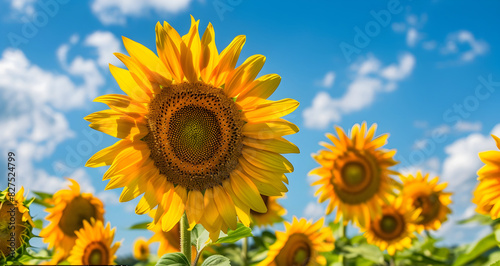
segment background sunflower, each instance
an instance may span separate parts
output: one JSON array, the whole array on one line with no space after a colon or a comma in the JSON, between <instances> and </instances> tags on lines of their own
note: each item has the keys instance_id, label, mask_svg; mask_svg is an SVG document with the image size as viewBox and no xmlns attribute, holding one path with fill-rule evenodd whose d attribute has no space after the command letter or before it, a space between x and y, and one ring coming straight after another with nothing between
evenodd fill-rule
<instances>
[{"instance_id":1,"label":"background sunflower","mask_svg":"<svg viewBox=\"0 0 500 266\"><path fill-rule=\"evenodd\" d=\"M389 175L398 173L388 168L397 164L393 158L395 150L390 151L380 148L386 144L388 133L375 138L376 123L368 129L366 123L355 124L348 136L340 127L336 127L338 138L331 134L326 134L333 144L323 142L319 144L329 149L320 151L312 157L322 166L311 171L308 175L317 175L321 178L310 185L314 186L320 185L314 196L319 196L319 202L330 200L325 213L329 214L337 207L336 221L343 217L346 225L350 220L363 227L373 217L380 213L380 205L392 193L394 181Z\"/></svg>"},{"instance_id":2,"label":"background sunflower","mask_svg":"<svg viewBox=\"0 0 500 266\"><path fill-rule=\"evenodd\" d=\"M279 204L277 200L282 197L279 196L277 197L262 196L262 197L267 208L267 212L263 213L255 212L256 211L251 211L252 224L258 227L270 226L276 223L280 223L280 222L284 221L283 217L286 213L286 209Z\"/></svg>"},{"instance_id":3,"label":"background sunflower","mask_svg":"<svg viewBox=\"0 0 500 266\"><path fill-rule=\"evenodd\" d=\"M257 265L265 266L272 265L280 266L295 265L326 265L326 259L319 253L332 251L334 248L332 232L329 227L323 227L323 218L314 223L303 218L299 220L294 216L292 223L285 222L285 232L276 232L277 239L275 243L269 247L269 251L267 257Z\"/></svg>"},{"instance_id":4,"label":"background sunflower","mask_svg":"<svg viewBox=\"0 0 500 266\"><path fill-rule=\"evenodd\" d=\"M492 219L500 218L500 151L494 150L490 151L485 151L478 154L481 160L485 165L477 172L479 183L474 192L474 196L472 202L477 205L476 212L490 215ZM496 143L498 149L500 149L500 138L494 135L492 135Z\"/></svg>"},{"instance_id":5,"label":"background sunflower","mask_svg":"<svg viewBox=\"0 0 500 266\"><path fill-rule=\"evenodd\" d=\"M80 230L83 226L85 221L95 220L103 222L104 208L102 201L90 193L80 193L80 186L74 179L67 179L71 182L70 189L63 189L55 193L51 199L46 199L47 203L54 206L46 209L49 214L44 218L51 223L40 231L40 235L47 244L49 249L55 248L56 255L52 258L54 264L67 257L77 238L76 231Z\"/></svg>"},{"instance_id":6,"label":"background sunflower","mask_svg":"<svg viewBox=\"0 0 500 266\"><path fill-rule=\"evenodd\" d=\"M425 229L438 230L441 226L441 224L447 220L447 215L451 213L451 211L448 206L452 203L450 198L452 193L442 191L446 188L447 183L438 184L438 177L429 180L429 174L422 176L420 170L415 176L411 175L399 175L403 183L402 194L403 198L409 202L414 208L420 208L420 213L419 217L415 222L417 226L417 230L420 232Z\"/></svg>"},{"instance_id":7,"label":"background sunflower","mask_svg":"<svg viewBox=\"0 0 500 266\"><path fill-rule=\"evenodd\" d=\"M113 241L115 232L115 228L111 229L109 221L105 228L102 221L92 218L90 222L84 220L82 228L76 232L77 238L69 256L68 261L71 265L113 265L116 258L115 253L120 246L120 242L113 244Z\"/></svg>"}]
</instances>

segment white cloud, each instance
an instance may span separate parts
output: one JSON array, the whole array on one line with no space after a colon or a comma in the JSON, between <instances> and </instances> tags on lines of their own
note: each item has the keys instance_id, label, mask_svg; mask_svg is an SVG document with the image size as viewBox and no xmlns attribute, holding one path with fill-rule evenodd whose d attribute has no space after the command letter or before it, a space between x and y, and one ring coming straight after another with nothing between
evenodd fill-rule
<instances>
[{"instance_id":1,"label":"white cloud","mask_svg":"<svg viewBox=\"0 0 500 266\"><path fill-rule=\"evenodd\" d=\"M85 42L84 40L85 45L90 46L96 48L98 56L97 62L102 68L107 68L109 63L116 65L120 64L120 62L114 55L115 52L122 53L122 46L120 41L116 38L114 34L108 31L96 31L86 37Z\"/></svg>"},{"instance_id":2,"label":"white cloud","mask_svg":"<svg viewBox=\"0 0 500 266\"><path fill-rule=\"evenodd\" d=\"M482 127L482 123L480 121L474 122L470 122L459 120L453 127L453 129L459 132L474 132L481 131Z\"/></svg>"},{"instance_id":3,"label":"white cloud","mask_svg":"<svg viewBox=\"0 0 500 266\"><path fill-rule=\"evenodd\" d=\"M303 217L307 219L310 219L317 220L324 216L325 209L318 203L313 202L309 202L305 208L303 212Z\"/></svg>"},{"instance_id":4,"label":"white cloud","mask_svg":"<svg viewBox=\"0 0 500 266\"><path fill-rule=\"evenodd\" d=\"M414 47L417 42L419 38L419 34L417 30L414 28L410 28L407 33L406 38L407 45L410 47Z\"/></svg>"},{"instance_id":5,"label":"white cloud","mask_svg":"<svg viewBox=\"0 0 500 266\"><path fill-rule=\"evenodd\" d=\"M34 6L35 0L12 0L11 2L10 0L11 6L11 8L16 12L28 15L32 15L34 12L35 11Z\"/></svg>"},{"instance_id":6,"label":"white cloud","mask_svg":"<svg viewBox=\"0 0 500 266\"><path fill-rule=\"evenodd\" d=\"M478 155L479 152L488 150L492 150L496 148L495 142L491 136L478 133L473 133L468 136L457 140L445 148L445 152L448 156L443 163L443 169L442 176L443 180L448 181L451 187L455 188L465 188L461 185L465 183L470 183L474 184L476 181L476 172L482 165ZM491 134L500 134L500 123L491 132Z\"/></svg>"},{"instance_id":7,"label":"white cloud","mask_svg":"<svg viewBox=\"0 0 500 266\"><path fill-rule=\"evenodd\" d=\"M431 41L427 41L422 43L422 47L426 50L434 50L437 46L437 42L433 40L429 40Z\"/></svg>"},{"instance_id":8,"label":"white cloud","mask_svg":"<svg viewBox=\"0 0 500 266\"><path fill-rule=\"evenodd\" d=\"M324 77L321 81L317 81L316 84L319 86L326 88L331 88L333 85L336 77L335 72L331 71L330 71L326 73Z\"/></svg>"},{"instance_id":9,"label":"white cloud","mask_svg":"<svg viewBox=\"0 0 500 266\"><path fill-rule=\"evenodd\" d=\"M0 150L3 154L13 150L16 154L16 161L23 166L18 168L19 184L41 191L53 192L62 186L63 182L62 177L51 176L46 170L37 168L38 163L52 155L58 145L76 134L71 130L68 120L63 112L83 107L96 96L98 88L105 83L94 61L81 58L72 61L68 68L69 76L45 70L29 61L21 50L7 49L1 53L0 62L0 106L1 111L0 120L0 137L3 143ZM77 169L67 174L80 180L83 188L92 190L93 188L83 169ZM79 85L75 84L72 79L73 77L83 80ZM58 53L58 58L66 60L64 51Z\"/></svg>"},{"instance_id":10,"label":"white cloud","mask_svg":"<svg viewBox=\"0 0 500 266\"><path fill-rule=\"evenodd\" d=\"M387 92L392 91L397 88L397 82L409 76L414 68L415 63L415 59L412 54L406 53L399 58L399 63L390 65L383 69L379 60L371 56L359 64L355 63L350 68L354 73L354 77L343 96L339 98L332 98L327 92L319 92L313 100L312 106L304 110L303 115L305 126L311 128L326 128L330 122L337 122L341 120L342 115L358 111L370 105L375 99L376 94L380 92Z\"/></svg>"},{"instance_id":11,"label":"white cloud","mask_svg":"<svg viewBox=\"0 0 500 266\"><path fill-rule=\"evenodd\" d=\"M91 6L92 11L103 24L126 24L126 16L138 17L147 15L152 11L159 13L176 13L186 9L191 1L192 0L145 0L141 1L131 0L94 0Z\"/></svg>"},{"instance_id":12,"label":"white cloud","mask_svg":"<svg viewBox=\"0 0 500 266\"><path fill-rule=\"evenodd\" d=\"M489 46L487 42L483 40L476 39L472 33L466 30L460 30L460 31L448 34L446 43L441 49L441 53L445 55L450 54L458 54L459 60L463 62L469 62L474 60L477 56L486 54L485 53L489 50ZM464 49L459 49L459 45L466 45L468 49L464 51L460 51Z\"/></svg>"}]
</instances>

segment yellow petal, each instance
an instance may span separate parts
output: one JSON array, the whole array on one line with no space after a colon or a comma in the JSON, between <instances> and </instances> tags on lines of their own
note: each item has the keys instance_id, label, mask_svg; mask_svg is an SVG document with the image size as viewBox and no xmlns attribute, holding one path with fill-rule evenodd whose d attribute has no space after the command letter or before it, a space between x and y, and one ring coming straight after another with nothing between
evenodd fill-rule
<instances>
[{"instance_id":1,"label":"yellow petal","mask_svg":"<svg viewBox=\"0 0 500 266\"><path fill-rule=\"evenodd\" d=\"M183 74L182 69L180 62L180 47L181 39L178 33L169 25L165 22L163 28L160 23L157 23L156 28L156 39L157 51L160 59L165 65L173 78L177 83L181 83L183 78Z\"/></svg>"},{"instance_id":2,"label":"yellow petal","mask_svg":"<svg viewBox=\"0 0 500 266\"><path fill-rule=\"evenodd\" d=\"M239 93L244 91L249 84L254 81L254 80L262 68L265 62L265 56L261 55L253 55L244 61L242 65L230 72L226 80L225 84L225 88L226 94L230 97L236 97Z\"/></svg>"},{"instance_id":3,"label":"yellow petal","mask_svg":"<svg viewBox=\"0 0 500 266\"><path fill-rule=\"evenodd\" d=\"M210 84L210 79L212 72L219 61L219 56L216 45L215 40L215 36L213 27L211 23L209 23L202 37L201 42L200 68L201 79L205 82Z\"/></svg>"},{"instance_id":4,"label":"yellow petal","mask_svg":"<svg viewBox=\"0 0 500 266\"><path fill-rule=\"evenodd\" d=\"M174 188L174 190L171 190L170 193L171 195L167 198L170 200L162 202L163 206L168 208L162 220L162 231L166 232L170 231L179 221L185 210L185 204L187 197L187 193L185 188L179 185Z\"/></svg>"},{"instance_id":5,"label":"yellow petal","mask_svg":"<svg viewBox=\"0 0 500 266\"><path fill-rule=\"evenodd\" d=\"M248 110L244 110L243 115L243 120L252 123L258 123L276 119L286 115L292 112L299 106L299 102L295 100L291 99L285 99L278 101L269 101L263 104L257 105L254 109Z\"/></svg>"},{"instance_id":6,"label":"yellow petal","mask_svg":"<svg viewBox=\"0 0 500 266\"><path fill-rule=\"evenodd\" d=\"M114 53L115 56L128 68L131 75L134 80L150 97L154 93L159 93L159 89L158 85L154 86L148 78L149 77L145 74L140 65L135 59L120 53Z\"/></svg>"},{"instance_id":7,"label":"yellow petal","mask_svg":"<svg viewBox=\"0 0 500 266\"><path fill-rule=\"evenodd\" d=\"M288 190L284 184L282 178L284 175L279 172L274 172L263 170L254 166L245 159L241 157L238 161L241 168L244 173L249 177L251 177L252 181L256 180L262 183L265 183L274 187L276 189L273 189L274 193L279 195L274 195L268 194L263 191L259 190L262 194L270 196L277 196L281 195L281 192L287 192Z\"/></svg>"},{"instance_id":8,"label":"yellow petal","mask_svg":"<svg viewBox=\"0 0 500 266\"><path fill-rule=\"evenodd\" d=\"M210 80L212 81L212 85L218 87L222 85L226 79L227 75L234 69L239 57L239 55L244 44L245 44L246 38L244 35L240 35L235 37L231 43L222 51L220 55L220 59L218 64L212 73Z\"/></svg>"},{"instance_id":9,"label":"yellow petal","mask_svg":"<svg viewBox=\"0 0 500 266\"><path fill-rule=\"evenodd\" d=\"M253 182L245 176L240 176L236 171L232 171L230 175L231 186L234 193L243 203L247 205L252 209L258 212L263 213L267 212L267 208L263 201L263 200L257 188Z\"/></svg>"},{"instance_id":10,"label":"yellow petal","mask_svg":"<svg viewBox=\"0 0 500 266\"><path fill-rule=\"evenodd\" d=\"M125 95L115 94L109 94L103 95L98 97L94 99L94 102L100 102L108 105L112 109L121 113L126 114L137 120L143 119L144 115L148 112L147 108L143 105L139 103L133 101L131 97Z\"/></svg>"},{"instance_id":11,"label":"yellow petal","mask_svg":"<svg viewBox=\"0 0 500 266\"><path fill-rule=\"evenodd\" d=\"M239 94L237 99L237 103L245 109L247 109L258 100L266 99L273 94L276 89L279 85L281 80L280 76L276 74L267 74L253 81L248 87L248 89Z\"/></svg>"},{"instance_id":12,"label":"yellow petal","mask_svg":"<svg viewBox=\"0 0 500 266\"><path fill-rule=\"evenodd\" d=\"M163 85L170 84L170 81L172 78L165 66L157 56L150 50L141 44L134 41L125 37L122 37L124 45L130 56L136 60L139 64L143 72L147 75L149 80L156 82Z\"/></svg>"},{"instance_id":13,"label":"yellow petal","mask_svg":"<svg viewBox=\"0 0 500 266\"><path fill-rule=\"evenodd\" d=\"M114 137L122 139L130 139L134 138L136 139L140 139L147 135L149 131L145 124L137 121L127 116L123 116L118 118L113 118L92 122L89 126L94 129L102 132Z\"/></svg>"},{"instance_id":14,"label":"yellow petal","mask_svg":"<svg viewBox=\"0 0 500 266\"><path fill-rule=\"evenodd\" d=\"M214 186L213 188L214 198L218 212L226 224L228 225L230 229L235 230L237 225L236 217L236 213L233 201L224 190L221 186Z\"/></svg>"},{"instance_id":15,"label":"yellow petal","mask_svg":"<svg viewBox=\"0 0 500 266\"><path fill-rule=\"evenodd\" d=\"M117 82L120 88L128 95L136 101L141 102L150 102L150 94L146 93L136 82L132 77L129 71L115 66L110 64L109 67L111 73Z\"/></svg>"},{"instance_id":16,"label":"yellow petal","mask_svg":"<svg viewBox=\"0 0 500 266\"><path fill-rule=\"evenodd\" d=\"M256 149L248 147L244 147L242 150L242 154L245 159L253 165L261 169L262 169L274 172L287 173L293 172L294 169L291 163L285 158L281 155L276 153Z\"/></svg>"},{"instance_id":17,"label":"yellow petal","mask_svg":"<svg viewBox=\"0 0 500 266\"><path fill-rule=\"evenodd\" d=\"M273 152L278 153L300 153L300 152L297 146L284 138L280 137L273 139L254 139L248 137L243 139L243 144L254 148Z\"/></svg>"},{"instance_id":18,"label":"yellow petal","mask_svg":"<svg viewBox=\"0 0 500 266\"><path fill-rule=\"evenodd\" d=\"M114 144L113 145L103 149L96 153L86 162L85 166L88 167L99 167L109 165L111 165L117 155L123 150L129 147L130 147L132 142L130 140L124 139L126 140L120 140L118 141Z\"/></svg>"},{"instance_id":19,"label":"yellow petal","mask_svg":"<svg viewBox=\"0 0 500 266\"><path fill-rule=\"evenodd\" d=\"M224 181L223 182L223 186L226 191L233 200L233 201L235 205L235 209L239 219L245 226L249 227L251 221L250 216L250 210L249 206L245 204L236 196L232 190L230 180L226 180Z\"/></svg>"},{"instance_id":20,"label":"yellow petal","mask_svg":"<svg viewBox=\"0 0 500 266\"><path fill-rule=\"evenodd\" d=\"M294 124L283 119L277 119L277 120L260 123L246 123L242 128L242 132L245 136L257 139L270 139L292 134L296 133L299 131L298 127Z\"/></svg>"},{"instance_id":21,"label":"yellow petal","mask_svg":"<svg viewBox=\"0 0 500 266\"><path fill-rule=\"evenodd\" d=\"M184 74L189 82L194 82L198 81L199 73L199 66L201 50L201 44L198 30L199 20L195 21L191 15L191 26L190 30L187 34L182 37L182 41L180 47L180 60Z\"/></svg>"},{"instance_id":22,"label":"yellow petal","mask_svg":"<svg viewBox=\"0 0 500 266\"><path fill-rule=\"evenodd\" d=\"M189 230L192 230L194 227L200 220L204 212L204 200L203 195L200 191L196 190L193 190L188 192L188 196L186 204L186 212L187 218L189 222Z\"/></svg>"}]
</instances>

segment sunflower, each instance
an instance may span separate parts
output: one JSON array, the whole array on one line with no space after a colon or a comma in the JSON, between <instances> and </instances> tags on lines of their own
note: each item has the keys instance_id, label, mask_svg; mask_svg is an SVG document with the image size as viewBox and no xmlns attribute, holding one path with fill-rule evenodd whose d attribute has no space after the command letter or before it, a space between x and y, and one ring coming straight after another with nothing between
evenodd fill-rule
<instances>
[{"instance_id":1,"label":"sunflower","mask_svg":"<svg viewBox=\"0 0 500 266\"><path fill-rule=\"evenodd\" d=\"M127 66L127 70L110 65L111 72L126 95L117 94L100 96L95 101L107 104L111 109L97 112L85 117L91 128L121 139L113 145L100 151L90 158L85 166L94 167L110 165L102 180L110 180L105 189L124 188L119 201L125 202L144 194L137 206L136 214L144 214L157 207L153 225L161 223L163 231L170 231L185 212L191 229L199 222L209 231L212 239L218 238L220 230L236 229L238 217L247 227L250 223L249 209L266 213L266 207L260 195L278 196L287 191L285 174L293 171L293 166L280 153L299 153L298 148L281 136L298 132L298 128L293 124L281 118L297 108L298 102L292 99L273 101L267 99L279 85L280 77L274 73L256 78L266 59L261 55L251 56L235 69L246 36L238 36L219 54L215 45L213 28L210 23L201 39L198 32L199 22L192 18L189 32L182 37L167 23L156 25L156 41L158 56L142 45L127 38L123 38L124 45L130 56L115 54Z\"/></svg>"},{"instance_id":2,"label":"sunflower","mask_svg":"<svg viewBox=\"0 0 500 266\"><path fill-rule=\"evenodd\" d=\"M275 243L269 247L268 255L263 261L257 264L261 266L268 265L278 266L297 265L326 265L326 258L318 253L332 251L334 248L332 232L329 227L323 227L324 220L323 218L314 223L303 218L299 220L294 216L292 224L285 222L285 232L276 232L277 239Z\"/></svg>"},{"instance_id":3,"label":"sunflower","mask_svg":"<svg viewBox=\"0 0 500 266\"><path fill-rule=\"evenodd\" d=\"M77 238L76 231L80 230L83 226L85 221L89 221L93 218L99 221L103 221L104 210L102 201L95 197L90 193L80 193L80 185L74 180L68 179L71 183L69 189L57 191L50 200L46 201L54 206L45 210L49 213L46 218L51 223L40 231L40 235L43 239L43 242L48 243L48 249L56 248L55 253L52 260L55 264L59 261L67 257Z\"/></svg>"},{"instance_id":4,"label":"sunflower","mask_svg":"<svg viewBox=\"0 0 500 266\"><path fill-rule=\"evenodd\" d=\"M408 200L409 204L416 208L420 208L421 212L419 217L416 222L417 229L420 233L423 229L430 230L436 230L440 228L441 224L447 220L447 215L452 212L448 206L452 202L450 198L452 193L442 191L446 188L447 183L438 184L438 178L436 177L429 181L429 174L422 176L421 172L418 172L415 176L411 175L404 176L402 174L400 177L403 182L402 196Z\"/></svg>"},{"instance_id":5,"label":"sunflower","mask_svg":"<svg viewBox=\"0 0 500 266\"><path fill-rule=\"evenodd\" d=\"M120 246L120 242L113 244L112 245L116 228L110 229L110 224L109 221L105 228L102 221L92 218L90 223L86 220L83 221L83 226L80 230L75 232L77 237L74 247L72 247L68 261L72 265L113 265L116 258L115 253Z\"/></svg>"},{"instance_id":6,"label":"sunflower","mask_svg":"<svg viewBox=\"0 0 500 266\"><path fill-rule=\"evenodd\" d=\"M496 219L500 218L500 151L494 150L478 153L481 160L485 165L477 172L479 183L473 194L475 195L472 200L477 206L476 212L480 213L490 215L492 219ZM500 139L496 136L492 135L496 142L498 149L500 149Z\"/></svg>"},{"instance_id":7,"label":"sunflower","mask_svg":"<svg viewBox=\"0 0 500 266\"><path fill-rule=\"evenodd\" d=\"M134 258L135 258L140 261L147 260L149 256L149 245L147 241L143 238L139 238L134 242L133 253Z\"/></svg>"},{"instance_id":8,"label":"sunflower","mask_svg":"<svg viewBox=\"0 0 500 266\"><path fill-rule=\"evenodd\" d=\"M411 247L412 238L414 238L416 229L415 222L418 218L421 210L410 208L410 205L405 202L401 196L392 199L390 203L383 206L381 215L374 217L366 228L361 228L368 243L378 246L382 251L387 250L389 255L394 255L396 251Z\"/></svg>"},{"instance_id":9,"label":"sunflower","mask_svg":"<svg viewBox=\"0 0 500 266\"><path fill-rule=\"evenodd\" d=\"M7 189L0 192L0 264L4 265L6 257L13 259L22 254L29 245L29 240L33 237L32 230L34 224L29 212L29 206L31 202L25 200L24 195L24 187L21 187L15 195L11 190Z\"/></svg>"},{"instance_id":10,"label":"sunflower","mask_svg":"<svg viewBox=\"0 0 500 266\"><path fill-rule=\"evenodd\" d=\"M357 124L353 126L350 136L346 135L340 127L336 127L338 138L328 132L326 136L332 141L333 145L324 142L320 144L330 150L323 150L312 156L321 166L311 171L308 175L317 175L322 177L311 185L322 185L316 192L315 196L319 195L319 202L323 202L330 198L326 211L327 216L337 207L336 222L343 216L345 225L349 221L353 221L363 227L370 218L380 213L380 205L382 201L386 201L388 195L392 193L394 181L389 175L398 173L388 169L398 163L392 158L397 151L380 149L387 141L388 133L373 139L376 128L376 123L367 130L367 123L362 123L361 127Z\"/></svg>"},{"instance_id":11,"label":"sunflower","mask_svg":"<svg viewBox=\"0 0 500 266\"><path fill-rule=\"evenodd\" d=\"M280 196L276 197L262 196L262 197L267 208L267 213L262 213L256 212L252 210L251 212L252 224L253 224L259 227L270 226L275 223L279 223L283 221L283 217L286 213L286 209L281 206L277 201L277 199L281 198Z\"/></svg>"}]
</instances>

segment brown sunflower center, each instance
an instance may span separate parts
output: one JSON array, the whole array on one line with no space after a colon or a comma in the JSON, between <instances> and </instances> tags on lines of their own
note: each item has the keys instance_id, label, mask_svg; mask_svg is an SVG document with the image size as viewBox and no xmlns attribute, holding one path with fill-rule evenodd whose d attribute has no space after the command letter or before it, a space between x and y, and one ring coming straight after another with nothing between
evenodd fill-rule
<instances>
[{"instance_id":1,"label":"brown sunflower center","mask_svg":"<svg viewBox=\"0 0 500 266\"><path fill-rule=\"evenodd\" d=\"M312 248L307 236L300 233L296 233L289 236L288 240L280 251L276 258L277 265L284 265L303 266L308 265L311 259L312 253Z\"/></svg>"},{"instance_id":2,"label":"brown sunflower center","mask_svg":"<svg viewBox=\"0 0 500 266\"><path fill-rule=\"evenodd\" d=\"M395 211L391 211L390 213L386 213L377 221L375 221L375 225L373 227L374 233L380 238L384 240L391 240L396 239L402 236L405 231L405 227L406 225L403 216L399 213Z\"/></svg>"},{"instance_id":3,"label":"brown sunflower center","mask_svg":"<svg viewBox=\"0 0 500 266\"><path fill-rule=\"evenodd\" d=\"M109 264L109 253L108 249L105 244L99 241L95 241L90 243L85 247L82 260L83 264L94 265L105 265Z\"/></svg>"},{"instance_id":4,"label":"brown sunflower center","mask_svg":"<svg viewBox=\"0 0 500 266\"><path fill-rule=\"evenodd\" d=\"M236 167L237 161L241 154L242 142L242 136L241 129L244 122L240 117L240 113L232 99L227 97L220 88L216 88L206 84L198 82L199 83L186 83L170 85L162 88L161 93L155 96L149 106L148 125L149 133L144 139L151 151L151 156L160 172L165 175L168 181L187 188L201 191L219 184L228 177L230 172Z\"/></svg>"},{"instance_id":5,"label":"brown sunflower center","mask_svg":"<svg viewBox=\"0 0 500 266\"><path fill-rule=\"evenodd\" d=\"M355 205L369 201L379 190L381 179L381 169L378 165L375 158L369 154L361 154L354 152L350 152L343 158L336 162L332 170L332 181L336 195L338 196L341 201L347 204Z\"/></svg>"},{"instance_id":6,"label":"brown sunflower center","mask_svg":"<svg viewBox=\"0 0 500 266\"><path fill-rule=\"evenodd\" d=\"M17 250L21 245L21 240L23 232L26 227L22 221L22 214L16 206L12 205L8 202L4 202L3 205L1 202L0 213L0 255L8 256L11 252L11 247ZM11 235L14 234L14 236Z\"/></svg>"},{"instance_id":7,"label":"brown sunflower center","mask_svg":"<svg viewBox=\"0 0 500 266\"><path fill-rule=\"evenodd\" d=\"M439 201L439 196L434 193L433 193L429 195L424 195L417 197L413 203L414 207L418 208L422 208L421 209L420 219L418 219L417 224L425 224L435 219L438 215L440 210L441 204Z\"/></svg>"},{"instance_id":8,"label":"brown sunflower center","mask_svg":"<svg viewBox=\"0 0 500 266\"><path fill-rule=\"evenodd\" d=\"M63 210L61 218L59 222L59 226L65 235L74 237L76 236L75 232L81 229L85 220L90 222L91 218L97 218L97 212L95 206L87 199L80 196L76 196L72 201L68 203L65 209Z\"/></svg>"}]
</instances>

